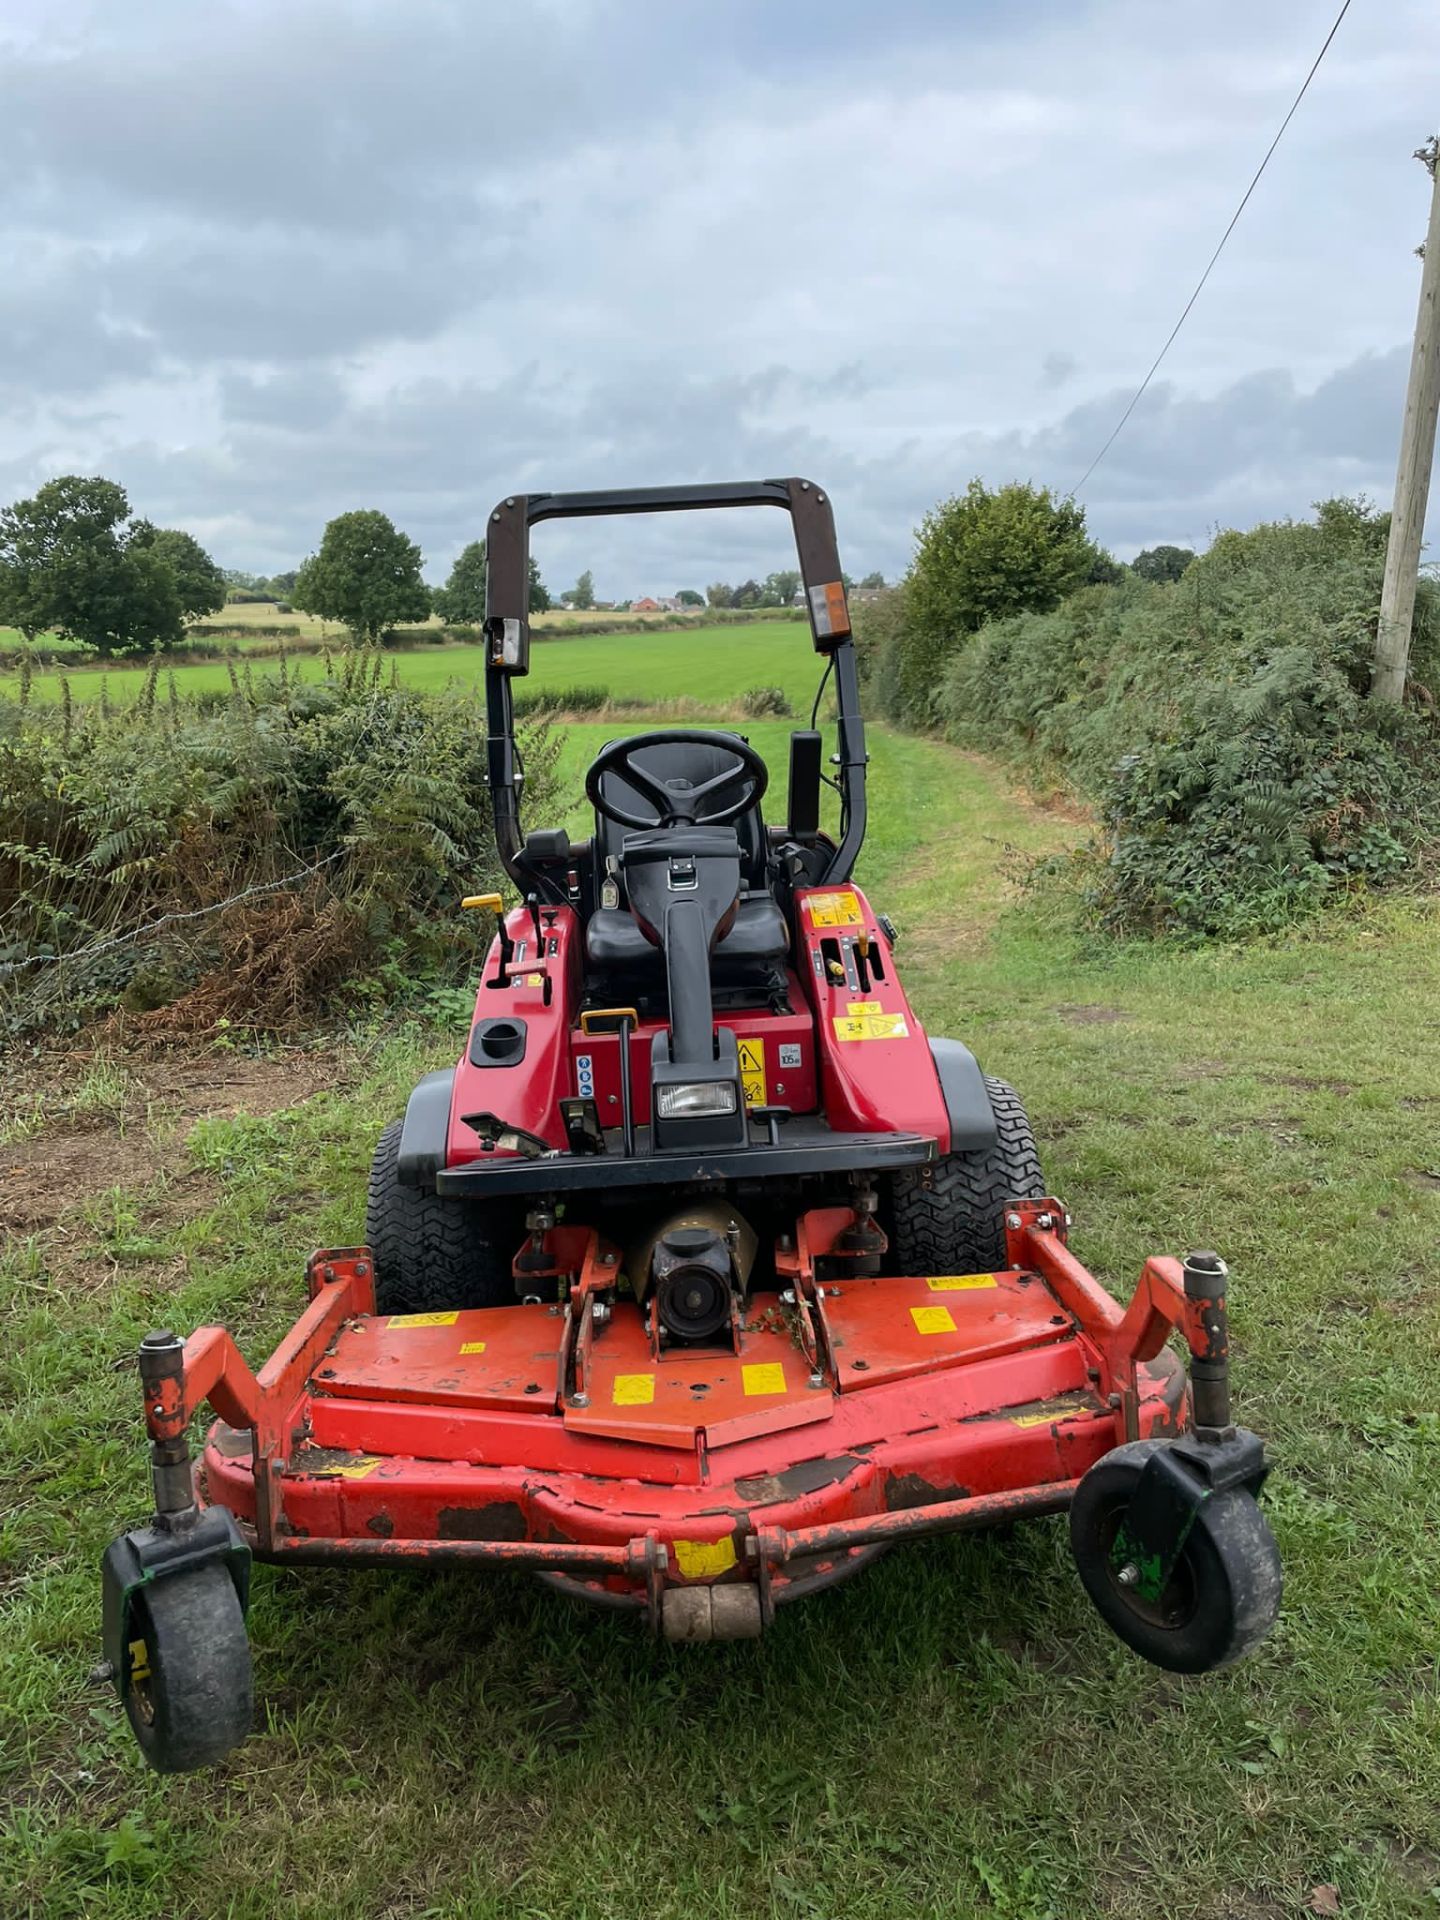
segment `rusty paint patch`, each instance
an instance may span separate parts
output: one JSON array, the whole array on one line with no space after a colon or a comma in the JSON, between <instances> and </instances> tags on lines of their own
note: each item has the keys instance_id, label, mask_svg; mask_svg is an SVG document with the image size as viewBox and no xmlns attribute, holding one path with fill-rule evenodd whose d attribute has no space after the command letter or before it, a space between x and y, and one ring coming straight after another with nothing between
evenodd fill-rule
<instances>
[{"instance_id":1,"label":"rusty paint patch","mask_svg":"<svg viewBox=\"0 0 1440 1920\"><path fill-rule=\"evenodd\" d=\"M394 1523L392 1518L386 1513L382 1511L374 1514L366 1521L367 1529L372 1533L382 1537L390 1537L394 1531Z\"/></svg>"},{"instance_id":2,"label":"rusty paint patch","mask_svg":"<svg viewBox=\"0 0 1440 1920\"><path fill-rule=\"evenodd\" d=\"M253 1452L253 1434L247 1429L236 1429L221 1421L216 1421L211 1430L209 1442L222 1457L228 1459L250 1458Z\"/></svg>"},{"instance_id":3,"label":"rusty paint patch","mask_svg":"<svg viewBox=\"0 0 1440 1920\"><path fill-rule=\"evenodd\" d=\"M740 1498L753 1505L765 1506L809 1493L847 1478L862 1462L858 1455L848 1454L830 1458L822 1457L803 1462L777 1475L754 1476L737 1480L734 1484Z\"/></svg>"},{"instance_id":4,"label":"rusty paint patch","mask_svg":"<svg viewBox=\"0 0 1440 1920\"><path fill-rule=\"evenodd\" d=\"M930 1483L920 1474L912 1473L895 1476L887 1480L885 1486L885 1502L887 1511L902 1511L925 1507L971 1497L969 1488L954 1486L941 1486Z\"/></svg>"},{"instance_id":5,"label":"rusty paint patch","mask_svg":"<svg viewBox=\"0 0 1440 1920\"><path fill-rule=\"evenodd\" d=\"M438 1535L439 1539L485 1541L520 1541L528 1538L524 1511L515 1502L498 1502L492 1505L472 1508L443 1508L438 1515Z\"/></svg>"}]
</instances>

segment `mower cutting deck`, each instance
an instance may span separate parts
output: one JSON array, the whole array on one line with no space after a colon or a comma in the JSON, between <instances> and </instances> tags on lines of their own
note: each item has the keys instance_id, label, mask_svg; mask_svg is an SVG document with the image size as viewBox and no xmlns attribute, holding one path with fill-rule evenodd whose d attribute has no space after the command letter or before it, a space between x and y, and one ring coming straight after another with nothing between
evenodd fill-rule
<instances>
[{"instance_id":1,"label":"mower cutting deck","mask_svg":"<svg viewBox=\"0 0 1440 1920\"><path fill-rule=\"evenodd\" d=\"M139 1353L156 1492L154 1523L117 1538L104 1559L106 1658L146 1757L167 1771L211 1762L248 1731L252 1691L244 1622L252 1560L523 1567L576 1596L633 1612L672 1640L757 1636L780 1604L848 1576L897 1541L1068 1508L1076 1566L1099 1610L1133 1647L1162 1666L1196 1672L1234 1660L1268 1632L1280 1600L1279 1558L1255 1499L1266 1471L1259 1441L1230 1423L1224 1263L1211 1253L1148 1261L1124 1311L1068 1251L1069 1215L1045 1190L1024 1108L959 1042L928 1039L896 977L893 931L850 878L864 832L864 748L852 645L828 502L809 482L507 500L489 523L488 705L497 846L523 902L504 914L498 895L466 902L501 913L461 1059L422 1082L378 1143L364 1246L312 1256L307 1310L257 1377L222 1328L148 1336ZM528 526L546 516L774 504L792 512L817 646L835 680L840 831L822 832L820 735L794 733L785 826L763 823L766 765L740 735L674 728L609 743L588 771L594 840L520 831L510 680L527 669ZM192 1469L186 1429L203 1403L219 1415ZM1190 1352L1189 1375L1165 1343L1173 1331Z\"/></svg>"}]
</instances>

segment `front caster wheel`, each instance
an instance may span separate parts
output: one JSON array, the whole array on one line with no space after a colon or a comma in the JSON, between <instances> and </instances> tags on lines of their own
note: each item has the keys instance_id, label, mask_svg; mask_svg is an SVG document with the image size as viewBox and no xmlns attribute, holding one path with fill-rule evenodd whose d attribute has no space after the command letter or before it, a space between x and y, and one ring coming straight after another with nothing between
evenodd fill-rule
<instances>
[{"instance_id":1,"label":"front caster wheel","mask_svg":"<svg viewBox=\"0 0 1440 1920\"><path fill-rule=\"evenodd\" d=\"M1071 1547L1080 1576L1097 1609L1123 1641L1151 1662L1174 1672L1199 1673L1228 1665L1255 1647L1269 1632L1278 1615L1283 1575L1275 1539L1251 1492L1236 1486L1201 1501L1172 1571L1160 1592L1145 1592L1142 1571L1115 1552L1117 1538L1149 1458L1164 1441L1128 1443L1102 1458L1083 1476L1070 1509Z\"/></svg>"},{"instance_id":2,"label":"front caster wheel","mask_svg":"<svg viewBox=\"0 0 1440 1920\"><path fill-rule=\"evenodd\" d=\"M242 1741L250 1731L253 1711L251 1661L242 1607L228 1566L214 1563L153 1579L136 1594L131 1607L122 1684L125 1707L133 1732L149 1764L162 1774L187 1771L214 1763Z\"/></svg>"}]
</instances>

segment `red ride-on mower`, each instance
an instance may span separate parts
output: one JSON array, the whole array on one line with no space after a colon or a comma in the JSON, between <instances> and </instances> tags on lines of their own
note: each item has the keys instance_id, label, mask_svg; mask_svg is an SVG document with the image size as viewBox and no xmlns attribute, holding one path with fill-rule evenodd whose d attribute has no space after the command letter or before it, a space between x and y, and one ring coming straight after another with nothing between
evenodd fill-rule
<instances>
[{"instance_id":1,"label":"red ride-on mower","mask_svg":"<svg viewBox=\"0 0 1440 1920\"><path fill-rule=\"evenodd\" d=\"M796 480L644 492L509 497L490 516L486 636L490 777L499 854L522 899L500 919L459 1063L422 1081L377 1145L364 1246L312 1256L308 1307L257 1377L222 1328L148 1335L139 1354L157 1509L151 1525L119 1537L104 1557L105 1655L145 1755L164 1771L213 1762L248 1731L252 1688L244 1621L251 1557L282 1563L529 1568L561 1592L633 1613L656 1634L691 1641L758 1636L781 1605L844 1579L904 1540L1069 1509L1072 1548L1085 1588L1119 1636L1157 1665L1193 1673L1226 1664L1260 1641L1276 1617L1281 1581L1276 1545L1254 1499L1266 1472L1260 1441L1230 1423L1224 1264L1212 1253L1149 1259L1123 1311L1068 1250L1069 1215L1045 1187L1024 1107L955 1040L927 1038L896 975L894 930L851 879L864 834L866 756L850 627L829 502L812 483ZM594 838L574 846L562 830L521 833L511 682L528 671L528 529L548 517L758 505L792 514L815 643L834 682L838 732L827 775L817 731L792 733L785 823L765 823L766 763L739 734L671 728L610 742L588 770ZM192 1471L186 1428L203 1402L218 1414ZM840 793L839 834L820 830L822 780ZM1189 1347L1189 1373L1166 1345L1175 1330Z\"/></svg>"}]
</instances>

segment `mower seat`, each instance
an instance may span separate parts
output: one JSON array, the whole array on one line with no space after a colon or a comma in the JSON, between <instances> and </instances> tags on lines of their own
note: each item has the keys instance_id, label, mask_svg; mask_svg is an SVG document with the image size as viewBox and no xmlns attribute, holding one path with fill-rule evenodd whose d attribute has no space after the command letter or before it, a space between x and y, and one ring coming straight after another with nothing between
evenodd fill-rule
<instances>
[{"instance_id":1,"label":"mower seat","mask_svg":"<svg viewBox=\"0 0 1440 1920\"><path fill-rule=\"evenodd\" d=\"M712 951L712 974L718 985L737 985L758 972L784 968L789 937L783 915L768 891L742 891L733 925ZM592 914L586 930L586 954L591 967L602 973L640 971L664 974L663 952L649 941L629 911L599 908Z\"/></svg>"},{"instance_id":2,"label":"mower seat","mask_svg":"<svg viewBox=\"0 0 1440 1920\"><path fill-rule=\"evenodd\" d=\"M733 924L711 953L712 980L719 987L770 986L783 978L789 943L788 928L768 886L766 833L758 806L751 807L734 822L740 857L741 894ZM586 956L590 968L601 973L640 974L664 978L664 955L645 936L627 907L596 908L586 927ZM659 744L638 749L636 757L648 771L663 780L681 778L697 784L738 763L726 749L727 734L717 731L712 744ZM613 771L602 778L603 794L624 809L659 819L652 799ZM596 813L594 848L597 879L606 875L609 856L620 857L628 830ZM722 787L715 796L716 805L725 803L728 792Z\"/></svg>"}]
</instances>

